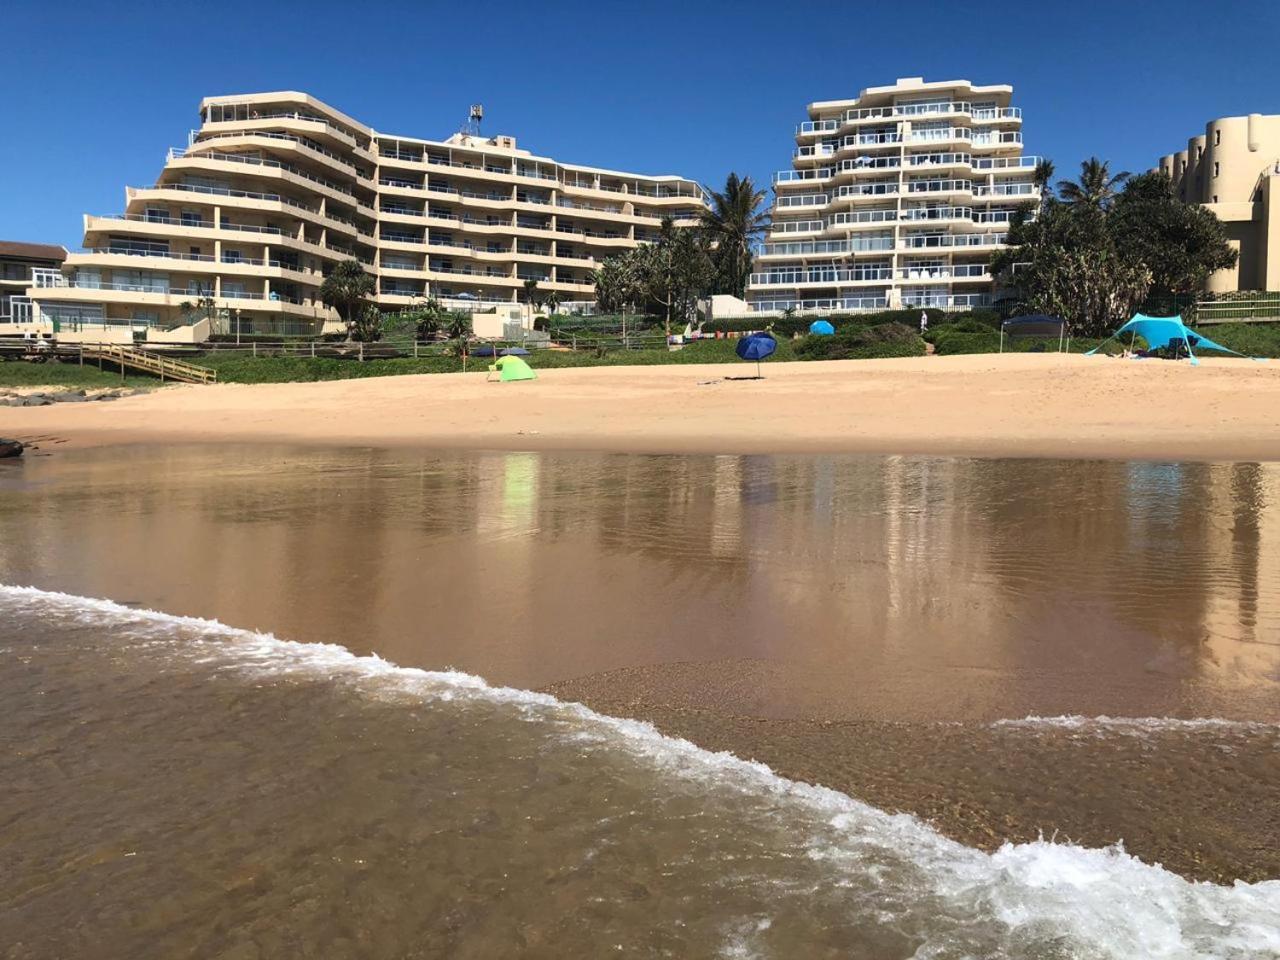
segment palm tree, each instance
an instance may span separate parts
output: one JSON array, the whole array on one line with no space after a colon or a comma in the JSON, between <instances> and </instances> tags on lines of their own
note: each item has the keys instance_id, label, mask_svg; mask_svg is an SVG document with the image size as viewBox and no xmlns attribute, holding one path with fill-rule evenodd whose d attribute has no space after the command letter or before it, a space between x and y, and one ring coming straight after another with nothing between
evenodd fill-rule
<instances>
[{"instance_id":1,"label":"palm tree","mask_svg":"<svg viewBox=\"0 0 1280 960\"><path fill-rule=\"evenodd\" d=\"M348 259L337 264L323 280L319 292L322 302L335 309L348 329L348 338L352 340L356 323L360 318L368 296L374 292L376 284L373 276L366 272L361 262L355 259Z\"/></svg>"},{"instance_id":2,"label":"palm tree","mask_svg":"<svg viewBox=\"0 0 1280 960\"><path fill-rule=\"evenodd\" d=\"M1048 187L1055 173L1055 166L1052 160L1043 157L1036 163L1033 173L1033 182L1040 192L1040 206L1042 211L1049 198Z\"/></svg>"},{"instance_id":3,"label":"palm tree","mask_svg":"<svg viewBox=\"0 0 1280 960\"><path fill-rule=\"evenodd\" d=\"M1096 157L1092 157L1081 163L1081 173L1078 181L1062 180L1058 182L1058 192L1063 201L1074 206L1087 206L1102 210L1109 206L1123 184L1131 175L1127 172L1121 172L1111 175L1108 161L1101 161Z\"/></svg>"},{"instance_id":4,"label":"palm tree","mask_svg":"<svg viewBox=\"0 0 1280 960\"><path fill-rule=\"evenodd\" d=\"M757 189L751 178L729 173L723 192L710 191L711 206L701 215L701 226L714 247L714 259L716 268L715 291L739 297L744 297L753 264L752 245L770 225L769 211L760 211L760 205L766 200L766 191Z\"/></svg>"}]
</instances>

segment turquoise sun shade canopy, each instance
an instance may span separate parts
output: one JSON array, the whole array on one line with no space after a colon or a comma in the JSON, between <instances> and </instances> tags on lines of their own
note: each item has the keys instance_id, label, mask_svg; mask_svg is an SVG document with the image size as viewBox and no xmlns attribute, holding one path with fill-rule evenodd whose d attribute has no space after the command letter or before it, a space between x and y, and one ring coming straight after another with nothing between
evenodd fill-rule
<instances>
[{"instance_id":1,"label":"turquoise sun shade canopy","mask_svg":"<svg viewBox=\"0 0 1280 960\"><path fill-rule=\"evenodd\" d=\"M1138 313L1115 332L1110 339L1118 339L1127 334L1135 334L1144 338L1152 350L1166 347L1174 340L1184 340L1189 348L1189 352L1206 349L1244 356L1219 344L1187 327L1178 316L1170 317L1151 317ZM1092 355L1101 347L1096 347L1085 354ZM1197 362L1192 352L1191 359L1192 364Z\"/></svg>"},{"instance_id":2,"label":"turquoise sun shade canopy","mask_svg":"<svg viewBox=\"0 0 1280 960\"><path fill-rule=\"evenodd\" d=\"M835 331L834 327L829 321L820 319L815 321L810 325L809 330L810 334L823 335L833 335Z\"/></svg>"}]
</instances>

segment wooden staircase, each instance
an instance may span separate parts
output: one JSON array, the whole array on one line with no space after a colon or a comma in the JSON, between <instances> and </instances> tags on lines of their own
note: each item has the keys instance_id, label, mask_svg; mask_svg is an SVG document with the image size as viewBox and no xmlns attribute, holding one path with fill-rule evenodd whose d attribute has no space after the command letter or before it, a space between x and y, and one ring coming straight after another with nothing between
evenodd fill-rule
<instances>
[{"instance_id":1,"label":"wooden staircase","mask_svg":"<svg viewBox=\"0 0 1280 960\"><path fill-rule=\"evenodd\" d=\"M217 374L215 370L178 360L122 346L105 344L83 347L82 354L85 359L107 360L122 367L147 373L160 377L161 381L170 380L187 383L203 384L216 382Z\"/></svg>"}]
</instances>

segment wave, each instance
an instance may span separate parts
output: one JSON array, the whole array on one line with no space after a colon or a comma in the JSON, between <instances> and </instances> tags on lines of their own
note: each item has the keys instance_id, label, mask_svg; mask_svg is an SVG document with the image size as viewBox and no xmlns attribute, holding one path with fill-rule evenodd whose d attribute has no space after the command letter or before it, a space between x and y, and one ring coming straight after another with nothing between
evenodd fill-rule
<instances>
[{"instance_id":1,"label":"wave","mask_svg":"<svg viewBox=\"0 0 1280 960\"><path fill-rule=\"evenodd\" d=\"M631 754L666 777L679 777L713 789L745 792L796 814L796 822L822 825L794 839L811 859L853 873L869 871L867 850L890 851L930 885L923 894L973 906L1012 930L1052 932L1081 956L1190 960L1202 958L1280 958L1280 880L1225 886L1191 881L1129 855L1119 846L1099 850L1045 840L1006 844L990 855L946 838L912 815L887 813L837 791L782 778L764 764L702 749L691 742L662 735L649 723L597 714L584 706L526 690L493 686L468 673L401 667L375 656L358 656L340 645L299 643L202 619L126 607L110 601L0 584L0 601L41 617L122 627L151 644L172 644L181 654L261 676L305 673L356 682L362 695L440 700L475 698L509 705L532 719L572 721L564 736ZM1031 717L1003 725L1131 724L1145 722L1120 718ZM196 632L196 639L173 639L174 627Z\"/></svg>"}]
</instances>

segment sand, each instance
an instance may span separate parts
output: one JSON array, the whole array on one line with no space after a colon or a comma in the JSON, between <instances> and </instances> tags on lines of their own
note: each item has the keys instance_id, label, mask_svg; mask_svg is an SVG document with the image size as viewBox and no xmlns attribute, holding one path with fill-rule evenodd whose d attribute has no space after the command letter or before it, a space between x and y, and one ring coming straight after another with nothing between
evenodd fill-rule
<instances>
[{"instance_id":1,"label":"sand","mask_svg":"<svg viewBox=\"0 0 1280 960\"><path fill-rule=\"evenodd\" d=\"M754 372L750 365L677 365L545 370L534 383L486 383L485 373L405 376L294 384L177 386L107 404L72 404L0 410L0 436L56 436L75 446L129 443L216 442L291 442L300 444L673 453L849 452L1052 457L1259 460L1280 456L1280 364L1216 358L1194 368L1184 363L1024 354L765 364L765 380L729 380Z\"/></svg>"}]
</instances>

